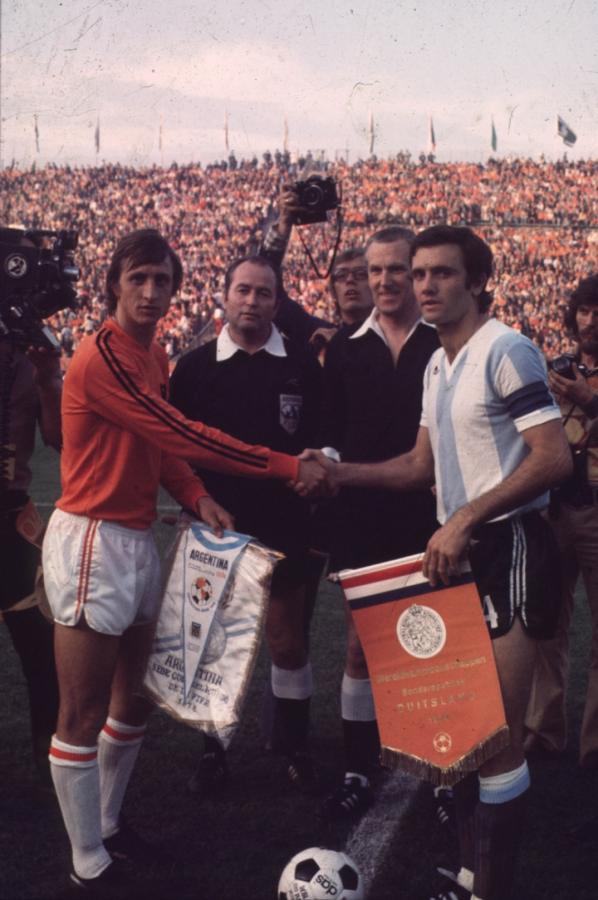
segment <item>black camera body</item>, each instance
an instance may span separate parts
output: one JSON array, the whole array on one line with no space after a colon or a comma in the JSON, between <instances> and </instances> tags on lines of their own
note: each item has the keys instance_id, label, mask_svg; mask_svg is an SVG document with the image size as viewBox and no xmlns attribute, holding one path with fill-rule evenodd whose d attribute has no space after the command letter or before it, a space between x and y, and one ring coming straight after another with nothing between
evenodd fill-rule
<instances>
[{"instance_id":1,"label":"black camera body","mask_svg":"<svg viewBox=\"0 0 598 900\"><path fill-rule=\"evenodd\" d=\"M558 375L569 380L575 381L575 375L573 371L573 365L576 364L579 372L583 377L589 377L590 371L582 362L577 362L575 357L570 354L563 354L548 362L548 367Z\"/></svg>"},{"instance_id":2,"label":"black camera body","mask_svg":"<svg viewBox=\"0 0 598 900\"><path fill-rule=\"evenodd\" d=\"M302 208L294 217L294 224L299 225L313 224L327 221L327 212L339 208L339 199L336 188L336 183L332 177L324 177L317 175L312 175L305 180L296 182L293 187L297 195L298 201Z\"/></svg>"},{"instance_id":3,"label":"black camera body","mask_svg":"<svg viewBox=\"0 0 598 900\"><path fill-rule=\"evenodd\" d=\"M79 272L74 264L73 255L79 239L76 231L25 230L13 228L0 228L0 339L7 338L20 346L44 347L55 352L60 350L60 345L49 327L41 321L66 307L77 308L76 293L73 284L79 277ZM55 239L51 247L43 247L44 241L49 238Z\"/></svg>"}]
</instances>

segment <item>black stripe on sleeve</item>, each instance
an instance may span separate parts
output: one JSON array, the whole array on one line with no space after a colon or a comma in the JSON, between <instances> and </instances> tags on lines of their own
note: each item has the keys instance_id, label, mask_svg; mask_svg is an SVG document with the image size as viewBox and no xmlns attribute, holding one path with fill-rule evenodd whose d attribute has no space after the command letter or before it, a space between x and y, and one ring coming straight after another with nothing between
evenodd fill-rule
<instances>
[{"instance_id":1,"label":"black stripe on sleeve","mask_svg":"<svg viewBox=\"0 0 598 900\"><path fill-rule=\"evenodd\" d=\"M169 428L196 445L210 452L216 453L224 458L258 469L268 469L268 460L246 451L229 446L212 437L198 433L195 429L182 423L149 395L143 393L135 382L122 366L115 351L110 345L112 334L108 329L99 332L96 339L96 343L100 353L106 364L123 389L140 405Z\"/></svg>"},{"instance_id":2,"label":"black stripe on sleeve","mask_svg":"<svg viewBox=\"0 0 598 900\"><path fill-rule=\"evenodd\" d=\"M536 411L549 407L554 407L554 401L545 382L539 381L525 385L504 398L509 414L514 420Z\"/></svg>"}]
</instances>

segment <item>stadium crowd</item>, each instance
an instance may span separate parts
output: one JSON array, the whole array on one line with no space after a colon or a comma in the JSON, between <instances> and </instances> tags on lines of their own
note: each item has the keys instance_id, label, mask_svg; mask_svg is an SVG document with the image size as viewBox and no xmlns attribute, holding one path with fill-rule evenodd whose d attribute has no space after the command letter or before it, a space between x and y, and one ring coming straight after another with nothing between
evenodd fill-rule
<instances>
[{"instance_id":1,"label":"stadium crowd","mask_svg":"<svg viewBox=\"0 0 598 900\"><path fill-rule=\"evenodd\" d=\"M430 157L416 160L401 152L394 159L328 163L305 158L292 163L287 155L266 153L263 160L229 161L203 167L199 164L135 169L119 165L79 168L50 166L25 172L10 167L0 174L0 214L3 222L34 228L73 228L79 230L80 309L59 314L54 323L68 357L85 333L95 330L104 316L105 294L102 275L117 237L140 227L157 227L186 261L186 278L177 301L160 325L158 336L172 360L191 344L222 303L222 274L227 261L258 246L281 184L303 177L310 168L323 169L341 183L344 223L341 248L363 242L363 234L394 221L415 229L438 223L473 225L492 245L496 255L494 293L496 317L528 334L550 357L570 348L560 326L563 301L578 280L595 270L598 257L597 161L489 160L486 164L437 162ZM331 224L301 229L301 237L295 229L285 261L285 288L311 313L333 321L337 312L324 282L311 271L300 238L304 238L318 262L323 263L335 237Z\"/></svg>"}]
</instances>

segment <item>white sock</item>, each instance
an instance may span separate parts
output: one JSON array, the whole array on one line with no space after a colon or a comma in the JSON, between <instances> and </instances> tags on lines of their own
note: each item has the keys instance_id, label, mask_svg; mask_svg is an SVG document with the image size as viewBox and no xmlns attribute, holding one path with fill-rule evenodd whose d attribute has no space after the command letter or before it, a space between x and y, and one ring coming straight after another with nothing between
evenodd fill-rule
<instances>
[{"instance_id":1,"label":"white sock","mask_svg":"<svg viewBox=\"0 0 598 900\"><path fill-rule=\"evenodd\" d=\"M57 739L54 734L51 742L49 755L52 778L66 829L71 843L73 867L76 874L82 878L88 879L98 877L112 861L102 841L100 802L100 786L97 747L83 747L70 745Z\"/></svg>"},{"instance_id":2,"label":"white sock","mask_svg":"<svg viewBox=\"0 0 598 900\"><path fill-rule=\"evenodd\" d=\"M114 834L118 829L120 815L126 789L141 747L146 728L146 726L133 726L108 718L100 734L98 749L98 758L100 778L101 816L102 837L107 838Z\"/></svg>"},{"instance_id":3,"label":"white sock","mask_svg":"<svg viewBox=\"0 0 598 900\"><path fill-rule=\"evenodd\" d=\"M457 880L459 884L463 886L467 890L472 891L474 882L474 872L467 868L462 866L457 874Z\"/></svg>"},{"instance_id":4,"label":"white sock","mask_svg":"<svg viewBox=\"0 0 598 900\"><path fill-rule=\"evenodd\" d=\"M283 699L300 700L305 700L311 697L313 690L313 683L311 663L308 662L306 665L298 669L289 670L281 668L272 663L271 668L271 684L273 693L275 697Z\"/></svg>"},{"instance_id":5,"label":"white sock","mask_svg":"<svg viewBox=\"0 0 598 900\"><path fill-rule=\"evenodd\" d=\"M485 777L479 776L480 792L480 801L489 804L503 804L515 799L530 788L530 774L526 760L520 766L513 770L498 775Z\"/></svg>"},{"instance_id":6,"label":"white sock","mask_svg":"<svg viewBox=\"0 0 598 900\"><path fill-rule=\"evenodd\" d=\"M348 721L358 721L363 722L376 720L376 716L370 679L357 679L344 672L341 688L341 712L342 718Z\"/></svg>"}]
</instances>

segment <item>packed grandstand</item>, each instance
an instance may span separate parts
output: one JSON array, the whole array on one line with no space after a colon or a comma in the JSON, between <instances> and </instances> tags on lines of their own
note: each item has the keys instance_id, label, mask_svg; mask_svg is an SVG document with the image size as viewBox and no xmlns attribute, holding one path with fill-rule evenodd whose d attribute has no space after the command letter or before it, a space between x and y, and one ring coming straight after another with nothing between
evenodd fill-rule
<instances>
[{"instance_id":1,"label":"packed grandstand","mask_svg":"<svg viewBox=\"0 0 598 900\"><path fill-rule=\"evenodd\" d=\"M181 254L187 275L179 297L159 326L158 336L172 360L192 344L220 307L223 270L234 257L258 246L281 185L295 180L305 170L305 159L294 163L279 153L264 159L208 165L176 165L138 169L115 165L81 168L51 166L25 171L9 168L0 172L1 221L29 228L73 228L79 231L80 309L60 312L53 322L68 357L84 334L97 329L104 313L104 274L117 238L138 227L157 227ZM494 315L530 336L551 357L570 348L562 327L562 306L575 283L598 268L598 161L490 160L485 164L436 162L432 157L415 160L401 152L394 159L347 162L318 161L317 166L341 183L344 225L340 249L361 244L372 231L393 221L416 229L438 223L467 224L481 232L495 251ZM285 261L284 280L288 293L309 311L331 321L336 313L325 282L313 272L295 228ZM302 236L321 263L334 242L334 226L303 227Z\"/></svg>"}]
</instances>

